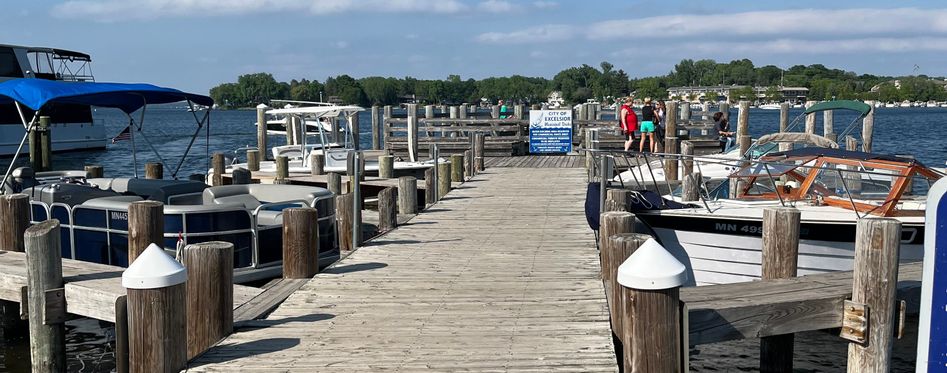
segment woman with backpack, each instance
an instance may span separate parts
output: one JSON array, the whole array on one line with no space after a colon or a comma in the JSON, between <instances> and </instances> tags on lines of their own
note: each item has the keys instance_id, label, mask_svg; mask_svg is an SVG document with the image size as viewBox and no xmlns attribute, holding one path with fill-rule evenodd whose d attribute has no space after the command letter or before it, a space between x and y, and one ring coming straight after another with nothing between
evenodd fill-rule
<instances>
[{"instance_id":1,"label":"woman with backpack","mask_svg":"<svg viewBox=\"0 0 947 373\"><path fill-rule=\"evenodd\" d=\"M633 103L633 97L629 96L625 98L620 110L619 117L620 127L626 138L624 145L624 150L627 152L634 142L635 138L634 132L638 130L638 118L632 107Z\"/></svg>"}]
</instances>

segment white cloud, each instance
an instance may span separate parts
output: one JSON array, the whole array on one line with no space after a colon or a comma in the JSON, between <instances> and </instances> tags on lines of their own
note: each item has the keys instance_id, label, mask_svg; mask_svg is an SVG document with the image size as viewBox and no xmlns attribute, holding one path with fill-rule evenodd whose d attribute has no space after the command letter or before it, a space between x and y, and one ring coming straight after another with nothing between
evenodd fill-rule
<instances>
[{"instance_id":1,"label":"white cloud","mask_svg":"<svg viewBox=\"0 0 947 373\"><path fill-rule=\"evenodd\" d=\"M478 9L489 12L496 13L510 12L519 9L514 5L508 1L500 0L488 0L478 4Z\"/></svg>"},{"instance_id":2,"label":"white cloud","mask_svg":"<svg viewBox=\"0 0 947 373\"><path fill-rule=\"evenodd\" d=\"M557 2L553 1L535 1L531 4L536 8L541 9L550 9L557 8L559 4Z\"/></svg>"},{"instance_id":3,"label":"white cloud","mask_svg":"<svg viewBox=\"0 0 947 373\"><path fill-rule=\"evenodd\" d=\"M570 39L575 36L578 32L575 27L568 25L545 25L507 33L495 32L490 32L481 34L476 37L477 41L483 43L536 43L561 41Z\"/></svg>"},{"instance_id":4,"label":"white cloud","mask_svg":"<svg viewBox=\"0 0 947 373\"><path fill-rule=\"evenodd\" d=\"M555 25L541 26L508 32L492 32L479 35L476 40L487 43L500 41L516 43L552 42L581 38L594 40L699 38L703 40L712 39L754 38L761 39L791 35L802 37L821 37L828 34L837 37L862 37L869 36L890 37L947 34L947 9L898 8L894 9L795 10L767 11L701 15L677 15L603 21L584 26ZM556 30L555 37L551 37L551 30Z\"/></svg>"},{"instance_id":5,"label":"white cloud","mask_svg":"<svg viewBox=\"0 0 947 373\"><path fill-rule=\"evenodd\" d=\"M390 12L457 13L469 8L459 0L69 0L53 7L51 12L55 16L62 18L89 18L101 21L115 21L180 16L199 16L232 15L262 12L306 12L316 15L350 12Z\"/></svg>"},{"instance_id":6,"label":"white cloud","mask_svg":"<svg viewBox=\"0 0 947 373\"><path fill-rule=\"evenodd\" d=\"M875 52L890 53L930 51L947 51L947 37L907 37L905 38L868 38L825 40L782 39L766 41L742 42L723 42L687 43L682 44L677 48L705 53L724 51L735 54L822 54Z\"/></svg>"}]
</instances>

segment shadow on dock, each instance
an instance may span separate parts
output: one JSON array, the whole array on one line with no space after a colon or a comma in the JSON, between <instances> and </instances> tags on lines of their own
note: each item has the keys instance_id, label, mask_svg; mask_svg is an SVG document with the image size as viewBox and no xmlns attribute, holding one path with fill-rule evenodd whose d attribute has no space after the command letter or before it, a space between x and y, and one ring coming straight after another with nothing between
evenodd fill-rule
<instances>
[{"instance_id":1,"label":"shadow on dock","mask_svg":"<svg viewBox=\"0 0 947 373\"><path fill-rule=\"evenodd\" d=\"M389 265L385 263L373 262L368 263L363 263L348 265L339 266L326 269L323 273L334 274L343 274L364 271L373 270L387 267Z\"/></svg>"}]
</instances>

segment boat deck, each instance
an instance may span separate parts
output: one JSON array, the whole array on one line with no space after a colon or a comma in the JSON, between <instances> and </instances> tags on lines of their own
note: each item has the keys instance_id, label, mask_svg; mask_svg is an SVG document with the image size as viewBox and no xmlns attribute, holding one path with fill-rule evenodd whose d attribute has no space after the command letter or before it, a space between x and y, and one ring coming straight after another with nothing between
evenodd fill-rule
<instances>
[{"instance_id":1,"label":"boat deck","mask_svg":"<svg viewBox=\"0 0 947 373\"><path fill-rule=\"evenodd\" d=\"M617 372L617 366L595 244L583 214L585 171L577 168L489 168L407 224L375 240L312 279L253 329L239 330L189 364L189 372L230 371L444 371Z\"/></svg>"}]
</instances>

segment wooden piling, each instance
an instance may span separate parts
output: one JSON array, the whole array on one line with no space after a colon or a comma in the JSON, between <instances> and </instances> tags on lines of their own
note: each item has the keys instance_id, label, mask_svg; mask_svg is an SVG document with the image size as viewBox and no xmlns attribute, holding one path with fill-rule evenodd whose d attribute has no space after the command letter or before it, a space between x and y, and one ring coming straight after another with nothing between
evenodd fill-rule
<instances>
[{"instance_id":1,"label":"wooden piling","mask_svg":"<svg viewBox=\"0 0 947 373\"><path fill-rule=\"evenodd\" d=\"M383 146L381 139L382 125L382 119L379 114L379 106L374 104L371 108L371 127L372 149L377 150L381 150Z\"/></svg>"},{"instance_id":2,"label":"wooden piling","mask_svg":"<svg viewBox=\"0 0 947 373\"><path fill-rule=\"evenodd\" d=\"M874 116L875 112L873 107L863 119L862 128L862 151L870 153L872 150L873 134L873 130Z\"/></svg>"},{"instance_id":3,"label":"wooden piling","mask_svg":"<svg viewBox=\"0 0 947 373\"><path fill-rule=\"evenodd\" d=\"M187 326L187 358L191 359L200 354L220 340L232 333L233 329L233 260L234 244L220 241L209 241L186 246L183 251L181 262L187 270L186 292Z\"/></svg>"},{"instance_id":4,"label":"wooden piling","mask_svg":"<svg viewBox=\"0 0 947 373\"><path fill-rule=\"evenodd\" d=\"M311 175L325 175L325 155L321 153L311 152L309 162L310 167Z\"/></svg>"},{"instance_id":5,"label":"wooden piling","mask_svg":"<svg viewBox=\"0 0 947 373\"><path fill-rule=\"evenodd\" d=\"M289 176L289 161L288 157L284 156L277 156L275 159L275 163L276 169L275 178L273 181L274 184L287 184Z\"/></svg>"},{"instance_id":6,"label":"wooden piling","mask_svg":"<svg viewBox=\"0 0 947 373\"><path fill-rule=\"evenodd\" d=\"M60 224L57 219L50 219L29 228L24 233L24 242L26 257L29 326L30 358L33 373L43 372L57 373L66 371L66 352L64 323L66 318L62 271Z\"/></svg>"},{"instance_id":7,"label":"wooden piling","mask_svg":"<svg viewBox=\"0 0 947 373\"><path fill-rule=\"evenodd\" d=\"M680 110L679 109L680 114L680 118L682 122L686 122L690 120L691 114L690 102L686 102L686 101L681 103Z\"/></svg>"},{"instance_id":8,"label":"wooden piling","mask_svg":"<svg viewBox=\"0 0 947 373\"><path fill-rule=\"evenodd\" d=\"M354 196L353 192L348 194L337 195L335 202L337 225L337 235L339 243L339 249L345 251L350 251L354 249L352 240L353 220L354 216L353 212Z\"/></svg>"},{"instance_id":9,"label":"wooden piling","mask_svg":"<svg viewBox=\"0 0 947 373\"><path fill-rule=\"evenodd\" d=\"M702 176L700 172L691 172L686 174L682 182L682 201L687 202L698 201L700 198L700 184Z\"/></svg>"},{"instance_id":10,"label":"wooden piling","mask_svg":"<svg viewBox=\"0 0 947 373\"><path fill-rule=\"evenodd\" d=\"M739 107L737 128L736 135L737 139L744 135L749 135L748 127L749 123L748 116L749 118L749 101L743 100L739 102Z\"/></svg>"},{"instance_id":11,"label":"wooden piling","mask_svg":"<svg viewBox=\"0 0 947 373\"><path fill-rule=\"evenodd\" d=\"M103 166L97 165L87 165L83 167L86 172L87 179L96 178L100 178L104 177L104 170Z\"/></svg>"},{"instance_id":12,"label":"wooden piling","mask_svg":"<svg viewBox=\"0 0 947 373\"><path fill-rule=\"evenodd\" d=\"M475 135L474 149L474 153L476 168L476 172L481 172L485 170L485 134L481 132L477 132Z\"/></svg>"},{"instance_id":13,"label":"wooden piling","mask_svg":"<svg viewBox=\"0 0 947 373\"><path fill-rule=\"evenodd\" d=\"M463 155L464 163L463 171L465 180L471 178L474 174L473 150L472 149L465 150Z\"/></svg>"},{"instance_id":14,"label":"wooden piling","mask_svg":"<svg viewBox=\"0 0 947 373\"><path fill-rule=\"evenodd\" d=\"M450 178L452 182L463 182L463 169L464 159L462 154L452 154L450 158L451 169Z\"/></svg>"},{"instance_id":15,"label":"wooden piling","mask_svg":"<svg viewBox=\"0 0 947 373\"><path fill-rule=\"evenodd\" d=\"M666 180L673 181L679 180L678 171L678 164L679 160L678 157L670 156L665 161L665 170ZM679 141L678 137L665 137L665 148L664 152L668 154L678 154L678 147Z\"/></svg>"},{"instance_id":16,"label":"wooden piling","mask_svg":"<svg viewBox=\"0 0 947 373\"><path fill-rule=\"evenodd\" d=\"M425 205L429 205L436 202L436 189L437 187L434 183L435 178L434 175L436 171L437 166L426 169L424 174L425 196Z\"/></svg>"},{"instance_id":17,"label":"wooden piling","mask_svg":"<svg viewBox=\"0 0 947 373\"><path fill-rule=\"evenodd\" d=\"M23 252L25 247L24 242L24 234L30 225L30 208L28 195L24 194L0 195L0 250L6 251ZM0 326L3 330L4 339L9 339L14 336L26 334L27 324L20 318L20 306L17 302L5 301L0 301Z\"/></svg>"},{"instance_id":18,"label":"wooden piling","mask_svg":"<svg viewBox=\"0 0 947 373\"><path fill-rule=\"evenodd\" d=\"M522 104L516 104L514 107L514 118L519 120L523 119L524 115L524 105Z\"/></svg>"},{"instance_id":19,"label":"wooden piling","mask_svg":"<svg viewBox=\"0 0 947 373\"><path fill-rule=\"evenodd\" d=\"M676 373L681 372L681 337L679 287L656 290L638 290L621 286L622 292L621 298L624 302L624 312L621 323L625 342L623 360L626 372L641 373L657 372Z\"/></svg>"},{"instance_id":20,"label":"wooden piling","mask_svg":"<svg viewBox=\"0 0 947 373\"><path fill-rule=\"evenodd\" d=\"M265 113L267 108L265 105L261 104L257 106L257 154L262 157L257 160L256 170L251 166L250 171L259 171L259 160L265 160L269 158L268 154L267 139L267 131L266 117ZM249 151L248 153L248 163L249 161Z\"/></svg>"},{"instance_id":21,"label":"wooden piling","mask_svg":"<svg viewBox=\"0 0 947 373\"><path fill-rule=\"evenodd\" d=\"M678 116L672 114L678 111L678 101L670 101L666 103L667 108L665 116L665 137L678 137L677 130Z\"/></svg>"},{"instance_id":22,"label":"wooden piling","mask_svg":"<svg viewBox=\"0 0 947 373\"><path fill-rule=\"evenodd\" d=\"M788 102L780 103L779 128L779 132L786 132L788 128L789 120L789 113L790 105Z\"/></svg>"},{"instance_id":23,"label":"wooden piling","mask_svg":"<svg viewBox=\"0 0 947 373\"><path fill-rule=\"evenodd\" d=\"M418 151L418 124L416 114L416 108L414 104L409 104L408 107L409 107L407 121L407 130L408 152L409 160L413 162L418 162L420 159Z\"/></svg>"},{"instance_id":24,"label":"wooden piling","mask_svg":"<svg viewBox=\"0 0 947 373\"><path fill-rule=\"evenodd\" d=\"M722 118L726 118L729 122L730 116L730 104L727 102L723 102L719 104L719 111L723 114Z\"/></svg>"},{"instance_id":25,"label":"wooden piling","mask_svg":"<svg viewBox=\"0 0 947 373\"><path fill-rule=\"evenodd\" d=\"M398 179L399 183L397 188L398 196L397 206L400 214L417 214L418 209L417 196L417 179L412 176L403 176Z\"/></svg>"},{"instance_id":26,"label":"wooden piling","mask_svg":"<svg viewBox=\"0 0 947 373\"><path fill-rule=\"evenodd\" d=\"M142 266L150 266L151 262L174 261L161 252L152 250L152 253L143 253L142 258L148 260L136 266L134 262L123 274L123 286L127 287L128 349L129 372L177 373L185 367L188 355L187 330L188 329L186 273L176 272L158 276L161 281L136 281L128 273L143 271ZM170 265L161 263L163 267Z\"/></svg>"},{"instance_id":27,"label":"wooden piling","mask_svg":"<svg viewBox=\"0 0 947 373\"><path fill-rule=\"evenodd\" d=\"M710 113L710 101L706 101L701 104L701 110L704 114L701 117L702 120L712 120L712 116Z\"/></svg>"},{"instance_id":28,"label":"wooden piling","mask_svg":"<svg viewBox=\"0 0 947 373\"><path fill-rule=\"evenodd\" d=\"M424 117L427 119L431 119L435 117L434 110L434 106L432 105L425 105L424 108Z\"/></svg>"},{"instance_id":29,"label":"wooden piling","mask_svg":"<svg viewBox=\"0 0 947 373\"><path fill-rule=\"evenodd\" d=\"M394 157L390 155L382 155L378 157L378 175L380 178L389 179L394 177L394 169L393 167Z\"/></svg>"},{"instance_id":30,"label":"wooden piling","mask_svg":"<svg viewBox=\"0 0 947 373\"><path fill-rule=\"evenodd\" d=\"M738 136L738 138L737 139L741 154L746 154L752 144L752 139L750 135L749 134L745 134L745 135Z\"/></svg>"},{"instance_id":31,"label":"wooden piling","mask_svg":"<svg viewBox=\"0 0 947 373\"><path fill-rule=\"evenodd\" d=\"M606 191L605 208L603 212L609 212L613 211L618 212L630 212L630 204L629 197L632 191L625 189L610 189Z\"/></svg>"},{"instance_id":32,"label":"wooden piling","mask_svg":"<svg viewBox=\"0 0 947 373\"><path fill-rule=\"evenodd\" d=\"M223 185L223 174L225 171L225 159L223 153L214 153L212 156L212 165L211 186L218 186Z\"/></svg>"},{"instance_id":33,"label":"wooden piling","mask_svg":"<svg viewBox=\"0 0 947 373\"><path fill-rule=\"evenodd\" d=\"M379 221L378 230L381 232L385 232L393 229L397 227L398 222L397 218L398 214L398 191L396 187L386 187L379 192L378 197L378 203Z\"/></svg>"},{"instance_id":34,"label":"wooden piling","mask_svg":"<svg viewBox=\"0 0 947 373\"><path fill-rule=\"evenodd\" d=\"M825 110L823 113L823 136L828 137L832 134L834 134L834 117L833 110Z\"/></svg>"},{"instance_id":35,"label":"wooden piling","mask_svg":"<svg viewBox=\"0 0 947 373\"><path fill-rule=\"evenodd\" d=\"M623 211L607 211L600 214L599 239L599 247L602 248L606 245L609 237L615 234L626 233L633 233L634 225L634 215Z\"/></svg>"},{"instance_id":36,"label":"wooden piling","mask_svg":"<svg viewBox=\"0 0 947 373\"><path fill-rule=\"evenodd\" d=\"M163 164L155 162L150 162L145 164L145 179L163 179Z\"/></svg>"},{"instance_id":37,"label":"wooden piling","mask_svg":"<svg viewBox=\"0 0 947 373\"><path fill-rule=\"evenodd\" d=\"M891 368L894 331L896 294L898 274L898 260L900 248L901 224L897 219L864 218L857 221L855 249L853 294L851 301L853 305L863 304L868 310L861 315L867 319L867 329L860 333L865 343L849 343L847 372L872 373L890 372ZM845 312L846 318L856 313L846 307ZM843 326L843 336L847 332Z\"/></svg>"},{"instance_id":38,"label":"wooden piling","mask_svg":"<svg viewBox=\"0 0 947 373\"><path fill-rule=\"evenodd\" d=\"M438 199L442 199L448 194L451 189L451 163L447 162L438 163L437 168L438 168L437 181Z\"/></svg>"},{"instance_id":39,"label":"wooden piling","mask_svg":"<svg viewBox=\"0 0 947 373\"><path fill-rule=\"evenodd\" d=\"M500 113L500 106L498 105L491 105L491 118L495 119L499 119Z\"/></svg>"},{"instance_id":40,"label":"wooden piling","mask_svg":"<svg viewBox=\"0 0 947 373\"><path fill-rule=\"evenodd\" d=\"M359 125L359 112L356 111L347 116L347 122L353 139L353 143L354 149L359 150L363 148L360 144L360 134L361 136Z\"/></svg>"},{"instance_id":41,"label":"wooden piling","mask_svg":"<svg viewBox=\"0 0 947 373\"><path fill-rule=\"evenodd\" d=\"M146 200L133 202L128 206L128 264L133 263L136 258L152 243L156 244L160 247L163 247L164 222L163 207L163 202Z\"/></svg>"},{"instance_id":42,"label":"wooden piling","mask_svg":"<svg viewBox=\"0 0 947 373\"><path fill-rule=\"evenodd\" d=\"M811 113L806 115L805 122L805 134L814 134L816 126L816 117L815 113ZM807 101L804 107L808 108L816 103L813 101Z\"/></svg>"},{"instance_id":43,"label":"wooden piling","mask_svg":"<svg viewBox=\"0 0 947 373\"><path fill-rule=\"evenodd\" d=\"M327 189L334 194L338 195L342 194L341 185L341 174L333 172L328 173L327 185Z\"/></svg>"},{"instance_id":44,"label":"wooden piling","mask_svg":"<svg viewBox=\"0 0 947 373\"><path fill-rule=\"evenodd\" d=\"M620 338L618 331L622 330L621 326L620 313L617 312L619 300L617 294L620 286L617 281L618 268L630 254L625 252L625 246L618 242L618 246L612 239L618 235L634 233L634 227L635 215L631 213L612 211L601 214L600 239L600 263L610 317L612 322L612 330Z\"/></svg>"},{"instance_id":45,"label":"wooden piling","mask_svg":"<svg viewBox=\"0 0 947 373\"><path fill-rule=\"evenodd\" d=\"M694 146L693 142L689 141L681 141L681 150L682 160L681 158L682 175L690 175L693 171L693 166Z\"/></svg>"},{"instance_id":46,"label":"wooden piling","mask_svg":"<svg viewBox=\"0 0 947 373\"><path fill-rule=\"evenodd\" d=\"M251 172L244 168L238 167L232 168L231 176L231 180L232 184L238 185L251 184L252 180Z\"/></svg>"},{"instance_id":47,"label":"wooden piling","mask_svg":"<svg viewBox=\"0 0 947 373\"><path fill-rule=\"evenodd\" d=\"M319 265L318 261L320 248L319 241L318 213L315 208L303 207L305 208L288 208L283 210L282 230L283 240L282 250L283 258L283 278L290 279L304 279L313 277L318 271Z\"/></svg>"},{"instance_id":48,"label":"wooden piling","mask_svg":"<svg viewBox=\"0 0 947 373\"><path fill-rule=\"evenodd\" d=\"M260 163L260 150L247 150L247 162L248 170L252 172L255 171L259 171Z\"/></svg>"},{"instance_id":49,"label":"wooden piling","mask_svg":"<svg viewBox=\"0 0 947 373\"><path fill-rule=\"evenodd\" d=\"M800 211L791 207L768 207L763 209L762 263L761 267L762 279L766 280L775 279L787 279L797 276L797 268L800 225ZM760 338L760 372L793 372L793 356L794 334L785 334Z\"/></svg>"}]
</instances>

